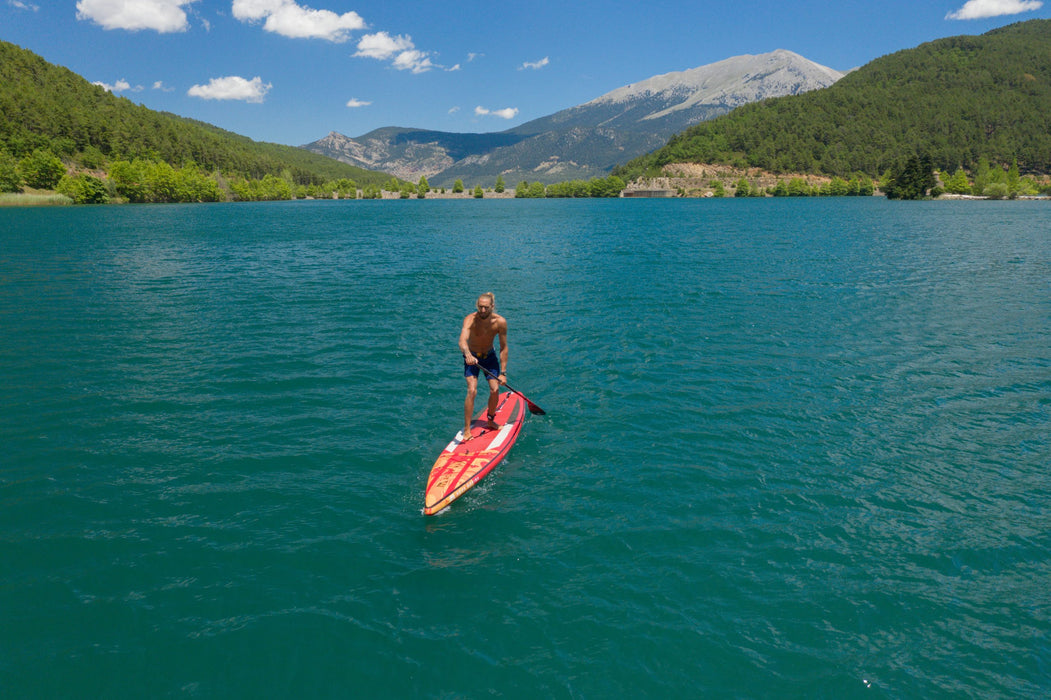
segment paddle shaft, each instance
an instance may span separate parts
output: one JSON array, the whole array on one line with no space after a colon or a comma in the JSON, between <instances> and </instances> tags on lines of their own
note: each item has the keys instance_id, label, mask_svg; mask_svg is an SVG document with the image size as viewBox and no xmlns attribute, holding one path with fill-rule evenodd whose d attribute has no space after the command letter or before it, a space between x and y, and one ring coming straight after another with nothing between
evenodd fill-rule
<instances>
[{"instance_id":1,"label":"paddle shaft","mask_svg":"<svg viewBox=\"0 0 1051 700\"><path fill-rule=\"evenodd\" d=\"M535 415L544 415L547 413L534 403L527 397L505 382L502 385L512 392L520 396L526 401L528 409ZM493 375L488 369L478 364L479 368L489 377L499 382L498 376Z\"/></svg>"}]
</instances>

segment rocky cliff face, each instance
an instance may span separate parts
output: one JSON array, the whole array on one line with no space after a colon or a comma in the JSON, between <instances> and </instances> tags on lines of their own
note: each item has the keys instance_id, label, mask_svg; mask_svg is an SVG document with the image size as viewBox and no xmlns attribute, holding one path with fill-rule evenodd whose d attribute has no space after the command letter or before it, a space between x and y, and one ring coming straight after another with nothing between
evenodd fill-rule
<instances>
[{"instance_id":1,"label":"rocky cliff face","mask_svg":"<svg viewBox=\"0 0 1051 700\"><path fill-rule=\"evenodd\" d=\"M381 129L356 139L334 132L305 148L351 164L371 163L367 168L391 173L405 180L416 181L421 176L430 177L453 165L455 161L449 154L449 150L438 142L419 142L407 141L399 144L399 129ZM413 133L410 129L403 133Z\"/></svg>"},{"instance_id":2,"label":"rocky cliff face","mask_svg":"<svg viewBox=\"0 0 1051 700\"><path fill-rule=\"evenodd\" d=\"M819 65L789 51L779 50L767 54L739 56L685 71L665 74L619 88L591 101L527 123L506 131L490 134L465 134L387 127L352 139L335 132L303 148L361 167L388 172L412 182L425 175L432 186L449 186L458 178L467 186L489 185L501 174L510 187L522 180L548 182L604 176L616 165L660 147L673 135L698 122L719 116L743 104L773 97L797 94L833 85L844 73Z\"/></svg>"}]
</instances>

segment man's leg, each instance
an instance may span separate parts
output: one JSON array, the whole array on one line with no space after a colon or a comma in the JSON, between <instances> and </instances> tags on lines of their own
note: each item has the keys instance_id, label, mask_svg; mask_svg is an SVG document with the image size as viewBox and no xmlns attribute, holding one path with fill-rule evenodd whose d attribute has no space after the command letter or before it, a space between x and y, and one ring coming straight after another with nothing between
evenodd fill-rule
<instances>
[{"instance_id":1,"label":"man's leg","mask_svg":"<svg viewBox=\"0 0 1051 700\"><path fill-rule=\"evenodd\" d=\"M469 375L465 377L467 385L467 392L464 405L464 427L463 434L464 440L470 436L470 428L473 415L475 398L477 393L477 377Z\"/></svg>"},{"instance_id":2,"label":"man's leg","mask_svg":"<svg viewBox=\"0 0 1051 700\"><path fill-rule=\"evenodd\" d=\"M490 378L488 381L490 391L488 399L488 418L489 416L488 428L494 428L498 426L492 418L496 413L499 401L499 391L500 385L498 381Z\"/></svg>"}]
</instances>

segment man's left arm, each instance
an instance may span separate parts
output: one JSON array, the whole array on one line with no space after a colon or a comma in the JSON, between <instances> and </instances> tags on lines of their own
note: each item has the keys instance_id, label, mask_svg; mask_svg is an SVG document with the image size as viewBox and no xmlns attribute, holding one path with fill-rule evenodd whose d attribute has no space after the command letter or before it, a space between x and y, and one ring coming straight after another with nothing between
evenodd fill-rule
<instances>
[{"instance_id":1,"label":"man's left arm","mask_svg":"<svg viewBox=\"0 0 1051 700\"><path fill-rule=\"evenodd\" d=\"M501 383L506 383L508 355L507 332L506 320L499 327L499 335L500 349L499 353L500 359L501 375L505 376L505 381Z\"/></svg>"}]
</instances>

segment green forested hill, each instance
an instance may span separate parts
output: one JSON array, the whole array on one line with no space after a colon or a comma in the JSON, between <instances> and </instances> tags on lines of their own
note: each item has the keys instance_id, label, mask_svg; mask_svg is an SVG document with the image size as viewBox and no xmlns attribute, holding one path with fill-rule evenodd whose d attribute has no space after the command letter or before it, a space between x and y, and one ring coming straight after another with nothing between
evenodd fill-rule
<instances>
[{"instance_id":1,"label":"green forested hill","mask_svg":"<svg viewBox=\"0 0 1051 700\"><path fill-rule=\"evenodd\" d=\"M1007 26L979 36L959 36L935 41L874 60L823 90L746 105L721 118L696 125L674 138L664 147L615 171L628 179L674 162L722 163L763 168L775 172L810 172L844 177L859 172L875 177L915 155L929 155L933 166L950 172L959 167L974 169L983 157L994 163L1009 164L1016 160L1022 172L1051 173L1051 20L1033 20Z\"/></svg>"},{"instance_id":2,"label":"green forested hill","mask_svg":"<svg viewBox=\"0 0 1051 700\"><path fill-rule=\"evenodd\" d=\"M362 185L381 184L391 179L389 175L361 169L293 147L256 142L204 123L152 110L112 94L64 68L51 64L29 51L0 40L0 151L17 158L44 147L71 163L94 169L109 160L139 158L165 162L179 168L191 162L205 171L254 179L291 174L298 185L349 178Z\"/></svg>"}]
</instances>

